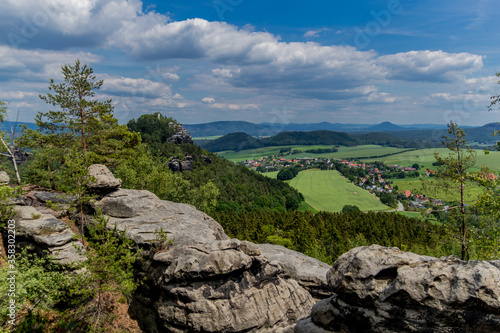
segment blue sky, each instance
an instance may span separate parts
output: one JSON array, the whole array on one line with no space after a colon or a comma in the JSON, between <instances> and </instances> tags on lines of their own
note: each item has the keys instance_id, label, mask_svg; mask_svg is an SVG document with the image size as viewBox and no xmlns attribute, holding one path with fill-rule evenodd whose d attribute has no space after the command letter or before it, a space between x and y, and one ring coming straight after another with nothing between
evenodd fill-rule
<instances>
[{"instance_id":1,"label":"blue sky","mask_svg":"<svg viewBox=\"0 0 500 333\"><path fill-rule=\"evenodd\" d=\"M50 109L37 95L47 93L49 79L62 80L60 65L73 63L77 58L91 66L104 84L97 96L103 99L111 98L115 107L115 114L122 123L146 113L158 111L183 123L198 123L225 120L242 120L254 122L305 123L326 121L331 122L376 124L387 120L397 124L458 122L464 125L478 125L500 121L500 111L488 111L489 97L500 92L495 74L500 71L500 8L494 0L418 1L414 0L356 1L312 0L308 1L256 0L157 1L119 0L2 0L0 7L0 100L9 102L9 117L14 118L19 108L21 121L32 121L36 112Z\"/></svg>"}]
</instances>

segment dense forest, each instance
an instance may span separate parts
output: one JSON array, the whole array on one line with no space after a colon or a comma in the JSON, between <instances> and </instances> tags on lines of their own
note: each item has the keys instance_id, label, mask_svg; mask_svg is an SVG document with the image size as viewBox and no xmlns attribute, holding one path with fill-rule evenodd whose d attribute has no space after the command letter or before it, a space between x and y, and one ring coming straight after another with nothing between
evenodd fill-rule
<instances>
[{"instance_id":1,"label":"dense forest","mask_svg":"<svg viewBox=\"0 0 500 333\"><path fill-rule=\"evenodd\" d=\"M456 252L456 244L451 240L448 229L433 225L428 222L391 213L371 213L353 212L335 213L321 212L316 214L294 211L281 212L269 211L258 211L239 214L222 212L213 213L213 217L222 225L229 236L260 243L269 243L278 244L301 252L332 264L338 256L354 247L375 244L386 246L396 246L404 250L436 256Z\"/></svg>"}]
</instances>

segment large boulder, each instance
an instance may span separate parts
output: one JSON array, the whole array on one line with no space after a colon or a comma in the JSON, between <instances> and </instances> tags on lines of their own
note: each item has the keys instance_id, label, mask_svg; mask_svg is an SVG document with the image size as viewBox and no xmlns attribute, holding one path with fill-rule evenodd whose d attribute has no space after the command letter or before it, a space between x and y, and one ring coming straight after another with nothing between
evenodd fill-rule
<instances>
[{"instance_id":1,"label":"large boulder","mask_svg":"<svg viewBox=\"0 0 500 333\"><path fill-rule=\"evenodd\" d=\"M0 171L0 183L7 184L10 182L10 178L7 173L8 172L2 171Z\"/></svg>"},{"instance_id":2,"label":"large boulder","mask_svg":"<svg viewBox=\"0 0 500 333\"><path fill-rule=\"evenodd\" d=\"M500 332L500 269L491 263L482 261L463 261L454 256L438 258L423 256L393 248L386 248L376 245L366 247L355 248L339 257L328 273L328 281L334 295L320 302L314 306L310 317L302 320L295 327L296 333L311 332L458 332Z\"/></svg>"},{"instance_id":3,"label":"large boulder","mask_svg":"<svg viewBox=\"0 0 500 333\"><path fill-rule=\"evenodd\" d=\"M94 164L88 167L88 176L92 179L87 186L92 192L101 193L108 193L113 191L117 189L121 186L122 180L114 177L114 176L106 166L101 164Z\"/></svg>"},{"instance_id":4,"label":"large boulder","mask_svg":"<svg viewBox=\"0 0 500 333\"><path fill-rule=\"evenodd\" d=\"M210 217L189 205L160 200L152 192L120 189L105 196L95 203L109 218L108 227L124 231L139 246L145 249L140 274L146 277L146 281L136 292L130 305L131 311L140 322L142 329L147 332L239 332L283 330L310 313L315 301L310 293L291 276L301 275L296 272L292 274L289 268L284 269L278 260L272 261L263 255L260 247L252 243L228 238L219 224ZM157 246L159 241L166 238L172 241L172 245Z\"/></svg>"},{"instance_id":5,"label":"large boulder","mask_svg":"<svg viewBox=\"0 0 500 333\"><path fill-rule=\"evenodd\" d=\"M49 254L62 264L74 263L85 259L81 243L75 240L75 234L67 224L50 214L43 213L31 206L14 206L15 214L13 218L16 222L16 233L19 245L30 247L40 254Z\"/></svg>"}]
</instances>

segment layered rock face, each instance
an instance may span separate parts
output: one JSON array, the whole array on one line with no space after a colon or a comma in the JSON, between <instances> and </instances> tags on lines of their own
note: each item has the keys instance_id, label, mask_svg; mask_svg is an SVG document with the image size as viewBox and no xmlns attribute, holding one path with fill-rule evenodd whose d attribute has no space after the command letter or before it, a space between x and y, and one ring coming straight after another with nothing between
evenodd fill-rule
<instances>
[{"instance_id":1,"label":"layered rock face","mask_svg":"<svg viewBox=\"0 0 500 333\"><path fill-rule=\"evenodd\" d=\"M27 246L42 254L46 251L55 258L60 264L67 264L84 260L83 251L81 243L75 240L75 234L68 225L51 214L44 213L31 206L15 206L15 215L13 218L16 222L16 230L18 238L18 246L23 247Z\"/></svg>"},{"instance_id":2,"label":"layered rock face","mask_svg":"<svg viewBox=\"0 0 500 333\"><path fill-rule=\"evenodd\" d=\"M169 122L169 127L174 128L176 132L175 134L168 138L167 137L167 142L172 143L178 144L185 143L191 143L192 145L193 141L192 138L190 134L181 124L177 124L173 122Z\"/></svg>"},{"instance_id":3,"label":"layered rock face","mask_svg":"<svg viewBox=\"0 0 500 333\"><path fill-rule=\"evenodd\" d=\"M315 280L320 285L326 285L326 273L330 267L326 264L308 274L307 269L291 269L278 258L278 251L283 258L288 250L290 256L304 256L283 248L271 249L267 246L260 247L252 243L228 238L219 224L210 217L189 205L160 200L152 192L120 189L105 196L96 203L109 218L108 227L112 228L116 225L119 230L125 230L127 237L133 239L138 246L150 250L141 270L147 281L137 291L130 305L132 311L146 332L209 332L292 331L291 325L309 314L315 301L306 289L321 290L321 286L313 286ZM151 244L158 241L160 229L174 243L166 249L156 249ZM267 258L262 252L273 253L275 257ZM312 263L301 257L304 267Z\"/></svg>"},{"instance_id":4,"label":"layered rock face","mask_svg":"<svg viewBox=\"0 0 500 333\"><path fill-rule=\"evenodd\" d=\"M402 251L396 248L386 248L376 245L366 247L355 248L339 257L327 275L333 296L320 302L314 306L310 317L302 320L295 327L296 333L315 332L464 332L500 332L500 271L496 262L470 261L463 261L455 257L432 258Z\"/></svg>"}]
</instances>

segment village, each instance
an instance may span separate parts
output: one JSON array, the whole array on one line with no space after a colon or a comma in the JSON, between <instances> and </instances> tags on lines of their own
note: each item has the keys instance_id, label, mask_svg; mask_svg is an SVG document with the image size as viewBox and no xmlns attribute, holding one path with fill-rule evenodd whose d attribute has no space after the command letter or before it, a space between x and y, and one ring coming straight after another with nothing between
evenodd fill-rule
<instances>
[{"instance_id":1,"label":"village","mask_svg":"<svg viewBox=\"0 0 500 333\"><path fill-rule=\"evenodd\" d=\"M295 167L303 170L317 168L324 170L337 170L354 184L380 197L382 193L390 193L395 199L403 204L406 210L415 211L424 211L430 208L437 208L446 212L450 207L441 199L432 199L420 193L414 193L410 190L399 190L397 186L393 186L393 181L390 179L403 178L418 178L424 175L432 177L437 171L430 169L420 172L418 170L418 164L414 164L411 168L397 165L386 165L381 162L366 163L344 159L328 159L317 157L288 158L282 154L278 154L259 158L254 160L241 161L240 164L261 173L276 171L289 167Z\"/></svg>"}]
</instances>

